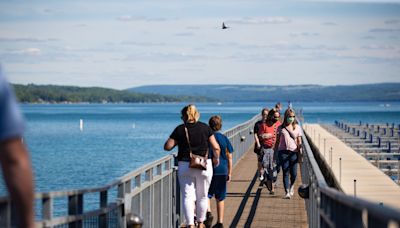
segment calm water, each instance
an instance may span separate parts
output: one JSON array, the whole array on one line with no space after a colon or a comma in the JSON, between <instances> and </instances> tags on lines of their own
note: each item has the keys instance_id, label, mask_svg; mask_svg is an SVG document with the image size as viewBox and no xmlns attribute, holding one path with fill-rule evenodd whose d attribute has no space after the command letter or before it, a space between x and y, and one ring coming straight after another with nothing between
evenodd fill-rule
<instances>
[{"instance_id":1,"label":"calm water","mask_svg":"<svg viewBox=\"0 0 400 228\"><path fill-rule=\"evenodd\" d=\"M149 162L158 159L168 153L162 150L163 144L176 125L180 124L180 110L185 104L115 104L95 105L81 104L79 105L21 105L27 121L27 128L25 139L31 154L34 169L36 184L36 190L41 192L88 187L97 187L107 184L116 178ZM294 107L303 109L306 122L318 122L331 123L335 120L344 120L352 122L360 121L374 123L378 122L383 123L399 123L400 113L400 102L395 103L391 102L388 107L380 103L295 103ZM213 104L198 104L202 122L206 122L211 115L218 114L223 118L223 131L249 119L260 112L263 106L272 107L272 103L263 104L259 103L225 103L221 105ZM84 130L80 132L79 125L79 119L84 119ZM0 182L0 195L4 195L4 186Z\"/></svg>"}]
</instances>

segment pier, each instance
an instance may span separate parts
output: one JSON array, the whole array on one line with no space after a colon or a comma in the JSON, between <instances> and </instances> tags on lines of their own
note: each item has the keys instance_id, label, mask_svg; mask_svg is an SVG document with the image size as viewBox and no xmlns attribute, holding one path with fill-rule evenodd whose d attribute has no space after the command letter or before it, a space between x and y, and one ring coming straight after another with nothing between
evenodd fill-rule
<instances>
[{"instance_id":1,"label":"pier","mask_svg":"<svg viewBox=\"0 0 400 228\"><path fill-rule=\"evenodd\" d=\"M348 144L356 145L360 148L364 148L363 142L352 137L346 137L346 143L339 133L333 134L328 128L338 132L343 131L334 125L303 124L304 133L303 140L304 161L298 167L298 174L295 189L302 185L304 199L297 192L290 200L283 199L284 193L281 172L278 176L278 185L274 195L270 195L265 186L260 186L257 173L256 156L253 152L253 127L258 118L256 117L225 132L234 146L235 152L233 158L234 166L232 180L228 185L228 190L225 206L224 227L400 227L400 187L359 152L353 149ZM175 155L168 155L118 178L113 182L101 187L45 193L36 193L37 217L36 227L135 227L135 223L142 223L141 227L159 228L157 227L180 227L183 223L180 191L177 182L177 172ZM16 223L12 205L8 197L1 197L0 202L0 227L13 227ZM98 199L97 206L91 209L84 202L90 196ZM55 214L55 206L64 207L66 214ZM214 198L211 201L214 218L216 224L216 211ZM58 199L64 199L65 205L55 204ZM370 154L383 152L378 150Z\"/></svg>"}]
</instances>

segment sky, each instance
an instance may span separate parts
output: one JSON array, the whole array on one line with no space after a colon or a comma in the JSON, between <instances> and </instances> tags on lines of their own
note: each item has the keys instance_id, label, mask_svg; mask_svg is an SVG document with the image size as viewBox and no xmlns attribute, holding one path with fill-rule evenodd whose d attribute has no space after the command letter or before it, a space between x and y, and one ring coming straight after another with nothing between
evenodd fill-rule
<instances>
[{"instance_id":1,"label":"sky","mask_svg":"<svg viewBox=\"0 0 400 228\"><path fill-rule=\"evenodd\" d=\"M390 82L400 82L400 0L383 1L371 0L342 1L248 0L196 0L97 1L10 1L0 0L0 63L10 82L20 84L39 84L70 85L86 87L94 86L118 89L123 89L145 85L188 84L241 84L264 85L300 85L307 84L330 85L345 85ZM230 28L220 29L223 21Z\"/></svg>"}]
</instances>

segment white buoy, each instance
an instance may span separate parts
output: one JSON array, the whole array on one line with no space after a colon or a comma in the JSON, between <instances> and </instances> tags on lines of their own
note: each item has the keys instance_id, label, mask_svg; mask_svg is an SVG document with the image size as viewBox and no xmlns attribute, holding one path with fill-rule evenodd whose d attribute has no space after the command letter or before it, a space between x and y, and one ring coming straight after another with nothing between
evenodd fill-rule
<instances>
[{"instance_id":1,"label":"white buoy","mask_svg":"<svg viewBox=\"0 0 400 228\"><path fill-rule=\"evenodd\" d=\"M80 119L80 131L83 131L83 119Z\"/></svg>"}]
</instances>

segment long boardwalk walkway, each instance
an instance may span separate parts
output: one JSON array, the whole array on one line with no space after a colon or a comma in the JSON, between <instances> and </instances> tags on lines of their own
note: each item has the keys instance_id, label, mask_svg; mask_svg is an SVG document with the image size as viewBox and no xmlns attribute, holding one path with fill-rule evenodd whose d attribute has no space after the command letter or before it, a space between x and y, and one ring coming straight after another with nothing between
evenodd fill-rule
<instances>
[{"instance_id":1,"label":"long boardwalk walkway","mask_svg":"<svg viewBox=\"0 0 400 228\"><path fill-rule=\"evenodd\" d=\"M373 202L391 206L397 209L400 209L400 187L392 180L380 170L351 148L339 139L327 131L318 124L305 124L303 129L308 133L315 143L316 146L320 148L321 156L325 158L326 163L330 165L331 170L341 186L343 192L349 195L354 195L355 188L354 185L354 180L356 180L356 196ZM332 153L329 152L332 146ZM324 139L326 144L324 148Z\"/></svg>"},{"instance_id":2,"label":"long boardwalk walkway","mask_svg":"<svg viewBox=\"0 0 400 228\"><path fill-rule=\"evenodd\" d=\"M251 148L234 167L232 176L232 180L228 185L228 193L225 202L225 206L224 227L308 227L305 202L297 193L297 189L301 182L301 175L299 168L295 187L296 192L292 199L283 199L284 193L282 178L282 170L279 174L278 185L274 195L270 195L267 187L260 187L257 172L256 157ZM212 207L212 211L214 218L213 224L215 224L217 219L217 213L214 198L211 202Z\"/></svg>"}]
</instances>

